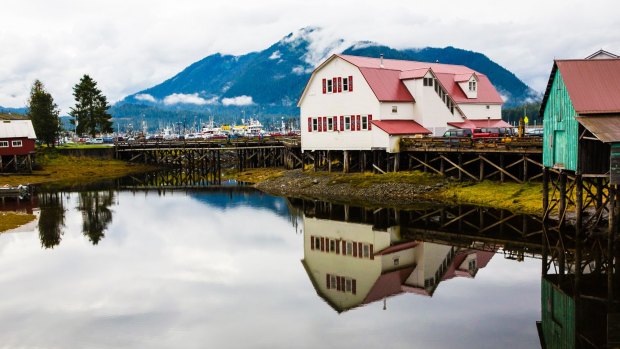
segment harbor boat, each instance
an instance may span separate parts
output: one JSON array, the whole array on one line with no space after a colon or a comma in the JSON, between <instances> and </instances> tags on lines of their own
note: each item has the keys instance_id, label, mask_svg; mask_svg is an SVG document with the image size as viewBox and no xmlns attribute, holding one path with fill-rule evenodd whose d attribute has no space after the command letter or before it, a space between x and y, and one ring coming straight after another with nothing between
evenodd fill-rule
<instances>
[{"instance_id":1,"label":"harbor boat","mask_svg":"<svg viewBox=\"0 0 620 349\"><path fill-rule=\"evenodd\" d=\"M0 186L0 197L4 198L5 197L13 197L22 199L30 196L30 190L29 186L25 185L12 186L6 185L2 185L4 186Z\"/></svg>"}]
</instances>

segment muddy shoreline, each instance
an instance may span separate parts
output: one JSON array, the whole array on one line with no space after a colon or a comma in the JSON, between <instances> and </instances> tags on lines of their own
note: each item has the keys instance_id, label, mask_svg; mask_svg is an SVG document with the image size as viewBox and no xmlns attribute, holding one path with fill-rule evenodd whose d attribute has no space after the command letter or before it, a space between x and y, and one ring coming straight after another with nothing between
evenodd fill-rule
<instances>
[{"instance_id":1,"label":"muddy shoreline","mask_svg":"<svg viewBox=\"0 0 620 349\"><path fill-rule=\"evenodd\" d=\"M282 176L260 181L253 185L258 189L269 194L280 196L319 200L370 207L394 207L403 208L416 206L422 203L442 203L437 198L437 193L441 192L448 186L450 181L445 179L424 180L419 183L402 183L396 182L374 183L360 183L359 178L353 177L349 181L340 175L336 177L323 173L304 172L300 170L284 171Z\"/></svg>"}]
</instances>

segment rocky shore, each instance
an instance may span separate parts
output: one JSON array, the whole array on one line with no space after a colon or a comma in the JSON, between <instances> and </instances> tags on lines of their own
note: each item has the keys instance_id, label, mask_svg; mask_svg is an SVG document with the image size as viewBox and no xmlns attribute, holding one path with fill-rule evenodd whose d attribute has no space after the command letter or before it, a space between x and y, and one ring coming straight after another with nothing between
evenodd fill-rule
<instances>
[{"instance_id":1,"label":"rocky shore","mask_svg":"<svg viewBox=\"0 0 620 349\"><path fill-rule=\"evenodd\" d=\"M422 202L428 202L435 201L435 194L442 191L449 184L449 180L423 175L407 176L400 178L386 176L377 181L378 176L374 175L354 174L349 175L306 172L299 170L284 171L281 175L263 180L255 184L256 188L267 193L280 196L294 197L368 206L395 207L403 207L416 205Z\"/></svg>"}]
</instances>

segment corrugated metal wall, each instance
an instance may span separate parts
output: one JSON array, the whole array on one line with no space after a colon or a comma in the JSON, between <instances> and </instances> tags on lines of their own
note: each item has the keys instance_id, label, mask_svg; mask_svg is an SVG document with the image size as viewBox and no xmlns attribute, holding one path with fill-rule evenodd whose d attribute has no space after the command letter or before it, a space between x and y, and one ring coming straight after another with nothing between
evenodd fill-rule
<instances>
[{"instance_id":1,"label":"corrugated metal wall","mask_svg":"<svg viewBox=\"0 0 620 349\"><path fill-rule=\"evenodd\" d=\"M556 72L544 113L543 163L545 167L560 167L568 170L577 171L578 147L578 123L575 118L576 114L560 72L558 68Z\"/></svg>"},{"instance_id":2,"label":"corrugated metal wall","mask_svg":"<svg viewBox=\"0 0 620 349\"><path fill-rule=\"evenodd\" d=\"M542 327L546 346L547 349L568 349L575 348L575 303L573 299L568 296L550 282L543 278L541 288Z\"/></svg>"}]
</instances>

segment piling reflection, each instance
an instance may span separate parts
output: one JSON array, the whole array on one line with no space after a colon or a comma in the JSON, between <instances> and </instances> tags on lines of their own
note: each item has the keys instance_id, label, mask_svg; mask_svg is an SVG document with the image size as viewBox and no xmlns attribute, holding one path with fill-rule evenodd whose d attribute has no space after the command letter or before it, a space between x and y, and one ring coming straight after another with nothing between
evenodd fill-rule
<instances>
[{"instance_id":1,"label":"piling reflection","mask_svg":"<svg viewBox=\"0 0 620 349\"><path fill-rule=\"evenodd\" d=\"M620 276L618 272L620 265L620 250L614 228L607 231L591 231L585 236L579 233L545 229L541 289L541 321L537 323L540 338L545 348L620 348Z\"/></svg>"},{"instance_id":2,"label":"piling reflection","mask_svg":"<svg viewBox=\"0 0 620 349\"><path fill-rule=\"evenodd\" d=\"M514 214L506 211L467 206L439 207L428 206L410 210L371 209L313 201L291 199L290 204L304 223L304 257L302 262L316 291L334 310L341 312L404 293L411 293L431 297L444 282L457 277L473 277L496 255L501 253L506 259L538 258L542 265L541 292L541 320L537 325L541 342L545 348L620 348L620 241L615 224L609 230L580 232L573 227L545 226L538 217Z\"/></svg>"}]
</instances>

